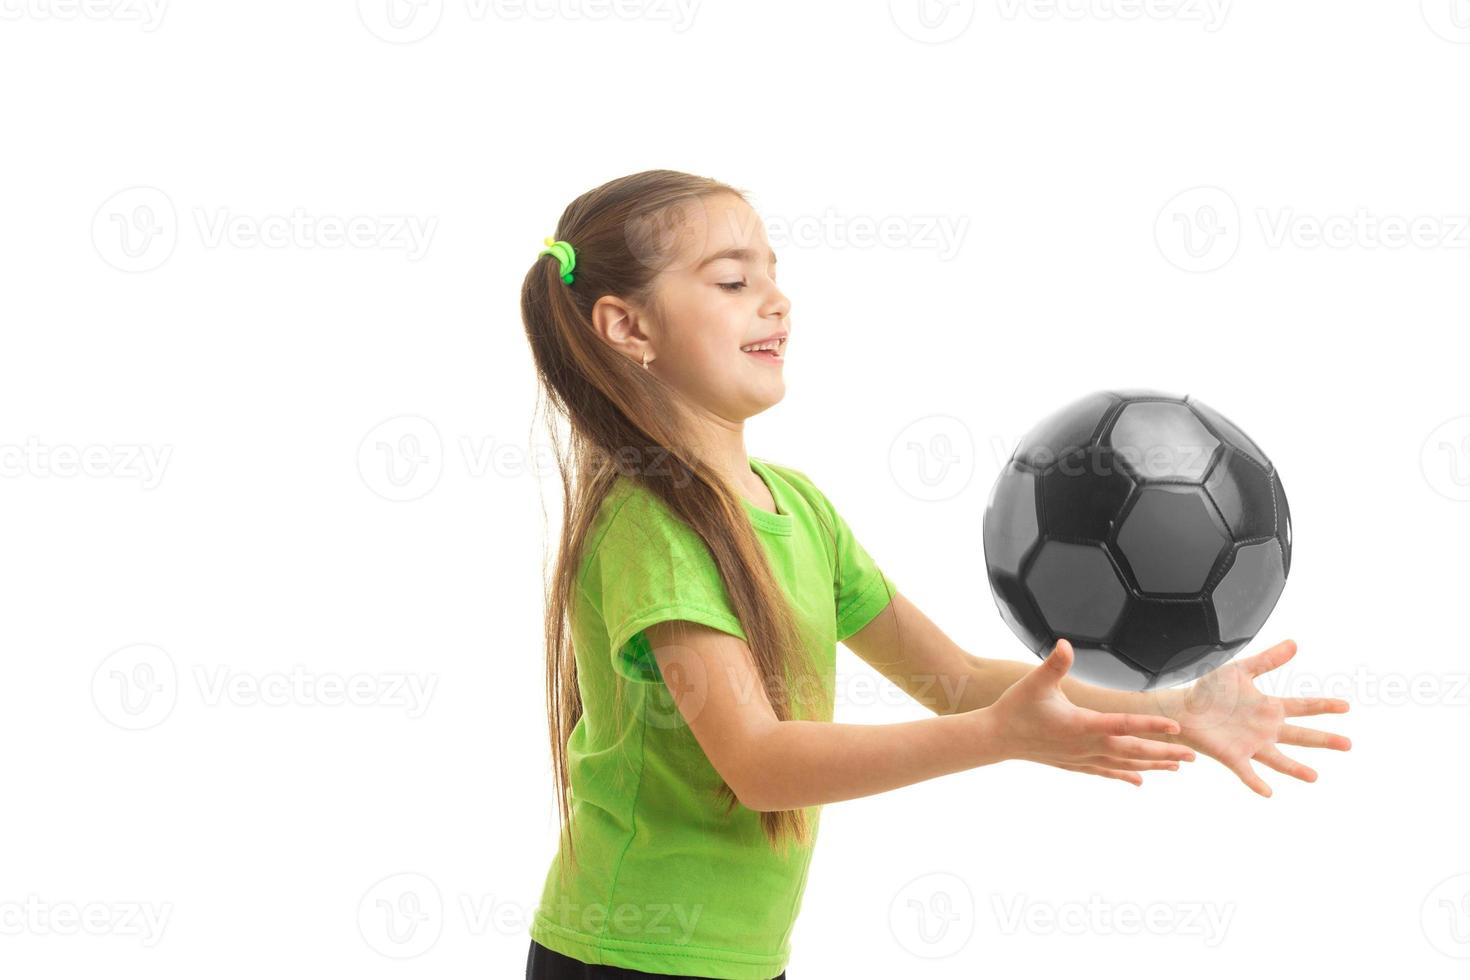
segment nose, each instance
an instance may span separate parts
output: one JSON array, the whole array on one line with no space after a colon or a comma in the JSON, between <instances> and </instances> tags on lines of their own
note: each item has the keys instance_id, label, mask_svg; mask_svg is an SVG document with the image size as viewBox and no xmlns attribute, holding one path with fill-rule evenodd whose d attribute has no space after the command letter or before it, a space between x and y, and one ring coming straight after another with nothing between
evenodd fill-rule
<instances>
[{"instance_id":1,"label":"nose","mask_svg":"<svg viewBox=\"0 0 1470 980\"><path fill-rule=\"evenodd\" d=\"M790 314L791 301L775 283L771 281L770 288L770 293L762 309L762 316L783 319Z\"/></svg>"}]
</instances>

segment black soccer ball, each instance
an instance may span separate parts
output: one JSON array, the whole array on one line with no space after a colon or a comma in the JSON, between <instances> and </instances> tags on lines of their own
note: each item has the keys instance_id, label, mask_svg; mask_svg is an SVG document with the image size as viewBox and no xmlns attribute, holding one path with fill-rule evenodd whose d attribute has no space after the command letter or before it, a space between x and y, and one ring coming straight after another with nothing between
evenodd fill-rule
<instances>
[{"instance_id":1,"label":"black soccer ball","mask_svg":"<svg viewBox=\"0 0 1470 980\"><path fill-rule=\"evenodd\" d=\"M1125 691L1159 688L1194 680L1224 664L1258 633L1281 594L1291 563L1290 513L1278 471L1257 445L1228 419L1195 398L1147 390L1089 393L1046 418L1022 439L995 482L984 516L983 539L988 578L1001 616L1032 652L1045 659L1058 638L1066 637L1076 653L1071 673L1087 682Z\"/></svg>"}]
</instances>

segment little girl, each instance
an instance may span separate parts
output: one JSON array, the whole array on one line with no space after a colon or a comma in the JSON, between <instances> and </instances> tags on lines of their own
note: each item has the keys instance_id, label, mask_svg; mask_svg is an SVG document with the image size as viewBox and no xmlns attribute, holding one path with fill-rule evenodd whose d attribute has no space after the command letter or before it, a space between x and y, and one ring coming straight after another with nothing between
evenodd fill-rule
<instances>
[{"instance_id":1,"label":"little girl","mask_svg":"<svg viewBox=\"0 0 1470 980\"><path fill-rule=\"evenodd\" d=\"M1347 749L1347 739L1281 723L1284 716L1347 710L1338 699L1268 699L1250 679L1291 659L1291 640L1208 675L1217 686L1209 698L1174 689L1138 694L1106 690L1066 677L1074 653L1065 638L1037 666L968 656L897 590L822 491L801 470L746 455L743 422L783 399L790 303L776 283L776 257L744 192L707 178L659 169L615 179L572 201L523 282L521 311L544 395L569 425L565 445L550 426L563 481L565 516L546 612L547 701L562 836L531 927L526 977L539 978L701 977L752 980L783 978L822 806L1007 759L1021 759L1141 784L1141 770L1174 769L1201 751L1221 760L1263 796L1270 792L1247 763L1252 758L1309 781L1316 773L1278 753L1275 742ZM833 723L838 641L937 713L936 717L888 726Z\"/></svg>"}]
</instances>

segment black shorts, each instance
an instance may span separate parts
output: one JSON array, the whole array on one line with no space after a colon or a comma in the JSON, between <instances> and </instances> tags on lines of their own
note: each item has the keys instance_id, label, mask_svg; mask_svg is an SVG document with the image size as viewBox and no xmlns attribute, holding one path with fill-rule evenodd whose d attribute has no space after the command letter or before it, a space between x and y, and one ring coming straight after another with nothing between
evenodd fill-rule
<instances>
[{"instance_id":1,"label":"black shorts","mask_svg":"<svg viewBox=\"0 0 1470 980\"><path fill-rule=\"evenodd\" d=\"M526 980L708 980L684 975L654 974L612 966L590 965L550 949L532 939L528 953L526 972ZM784 971L772 980L787 980Z\"/></svg>"}]
</instances>

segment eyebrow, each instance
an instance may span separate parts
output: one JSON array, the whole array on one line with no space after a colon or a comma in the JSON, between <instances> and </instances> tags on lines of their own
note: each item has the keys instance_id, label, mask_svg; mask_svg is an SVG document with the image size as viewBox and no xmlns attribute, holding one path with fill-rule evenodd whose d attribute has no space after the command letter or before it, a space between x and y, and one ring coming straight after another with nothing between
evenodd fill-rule
<instances>
[{"instance_id":1,"label":"eyebrow","mask_svg":"<svg viewBox=\"0 0 1470 980\"><path fill-rule=\"evenodd\" d=\"M704 259L694 268L696 272L711 263L726 258L733 258L743 261L754 262L758 256L753 249L737 247L731 247L712 254ZM777 258L773 250L768 255L768 259L771 264L777 264Z\"/></svg>"}]
</instances>

